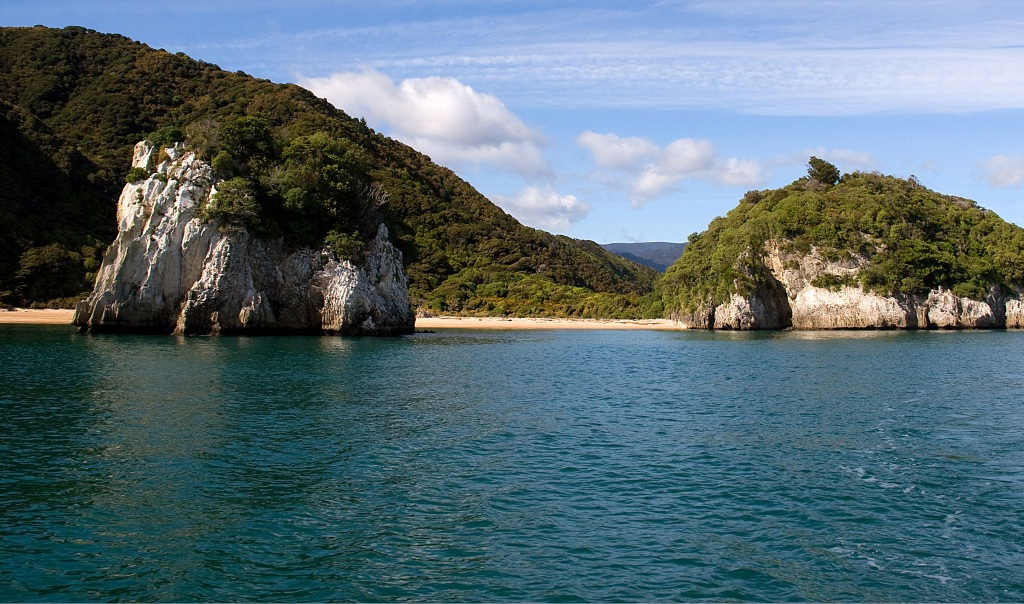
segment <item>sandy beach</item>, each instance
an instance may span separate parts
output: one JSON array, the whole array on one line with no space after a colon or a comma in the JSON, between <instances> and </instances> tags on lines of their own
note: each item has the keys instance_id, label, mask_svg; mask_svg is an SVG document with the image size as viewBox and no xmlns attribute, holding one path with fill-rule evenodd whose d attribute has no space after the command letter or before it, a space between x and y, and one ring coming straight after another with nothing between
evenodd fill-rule
<instances>
[{"instance_id":1,"label":"sandy beach","mask_svg":"<svg viewBox=\"0 0 1024 604\"><path fill-rule=\"evenodd\" d=\"M471 317L440 316L442 317L416 318L416 329L455 328L470 329L519 330L542 329L602 329L625 330L680 330L679 324L670 320L659 319L655 320L577 319L529 318Z\"/></svg>"},{"instance_id":2,"label":"sandy beach","mask_svg":"<svg viewBox=\"0 0 1024 604\"><path fill-rule=\"evenodd\" d=\"M61 324L70 325L74 314L74 310L68 309L19 309L10 310L0 310L0 324Z\"/></svg>"},{"instance_id":3,"label":"sandy beach","mask_svg":"<svg viewBox=\"0 0 1024 604\"><path fill-rule=\"evenodd\" d=\"M542 329L601 329L624 330L678 330L680 325L670 320L641 320L526 318L471 317L440 316L442 317L416 318L416 329L456 328L465 329L519 330ZM68 309L16 309L4 311L0 310L0 324L70 324L75 311Z\"/></svg>"}]
</instances>

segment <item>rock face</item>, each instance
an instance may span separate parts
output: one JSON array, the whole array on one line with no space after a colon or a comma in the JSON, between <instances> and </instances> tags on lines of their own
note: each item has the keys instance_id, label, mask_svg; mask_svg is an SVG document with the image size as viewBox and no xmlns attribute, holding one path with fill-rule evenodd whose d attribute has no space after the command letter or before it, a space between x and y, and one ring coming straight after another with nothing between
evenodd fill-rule
<instances>
[{"instance_id":1,"label":"rock face","mask_svg":"<svg viewBox=\"0 0 1024 604\"><path fill-rule=\"evenodd\" d=\"M125 185L117 205L118 236L105 255L92 293L77 306L73 324L94 331L122 330L205 334L223 332L321 332L360 335L389 335L413 332L415 318L409 300L401 253L390 243L387 229L382 223L359 265L337 258L329 249L287 249L282 240L263 240L242 229L223 230L197 216L200 207L216 191L211 166L179 146L162 150L166 157L147 180ZM158 151L143 141L135 147L133 167L147 168Z\"/></svg>"},{"instance_id":2,"label":"rock face","mask_svg":"<svg viewBox=\"0 0 1024 604\"><path fill-rule=\"evenodd\" d=\"M797 329L917 329L1024 328L1024 304L1020 290L1004 291L994 286L983 301L959 297L949 290L936 289L923 296L884 296L865 291L858 286L843 285L837 288L816 287L812 283L821 276L833 276L837 281L854 276L869 263L867 258L857 257L843 261L827 261L813 250L808 254L785 253L777 242L767 242L763 259L764 273L753 280L758 284L749 294L733 293L729 301L715 306L708 305L676 318L684 328L712 329L777 329L791 327Z\"/></svg>"}]
</instances>

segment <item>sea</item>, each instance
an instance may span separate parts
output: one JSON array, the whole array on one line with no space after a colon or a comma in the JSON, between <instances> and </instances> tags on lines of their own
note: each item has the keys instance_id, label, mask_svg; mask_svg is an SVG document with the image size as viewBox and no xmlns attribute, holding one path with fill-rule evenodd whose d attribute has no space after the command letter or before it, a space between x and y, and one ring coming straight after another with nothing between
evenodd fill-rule
<instances>
[{"instance_id":1,"label":"sea","mask_svg":"<svg viewBox=\"0 0 1024 604\"><path fill-rule=\"evenodd\" d=\"M0 601L238 601L1024 601L1024 333L1003 331L921 332L440 331L394 338L81 335L64 326L0 326Z\"/></svg>"}]
</instances>

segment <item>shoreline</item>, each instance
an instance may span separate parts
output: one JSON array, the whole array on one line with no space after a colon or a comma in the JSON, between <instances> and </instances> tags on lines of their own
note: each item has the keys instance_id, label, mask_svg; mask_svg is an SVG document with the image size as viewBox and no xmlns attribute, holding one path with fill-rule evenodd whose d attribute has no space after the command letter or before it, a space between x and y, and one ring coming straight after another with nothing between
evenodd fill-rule
<instances>
[{"instance_id":1,"label":"shoreline","mask_svg":"<svg viewBox=\"0 0 1024 604\"><path fill-rule=\"evenodd\" d=\"M622 319L593 319L474 317L441 316L416 318L416 329L473 329L496 330L587 330L681 330L678 322L665 319L642 319L638 320Z\"/></svg>"},{"instance_id":2,"label":"shoreline","mask_svg":"<svg viewBox=\"0 0 1024 604\"><path fill-rule=\"evenodd\" d=\"M680 330L679 324L670 320L661 319L639 320L617 319L526 318L440 316L416 319L415 329L450 329L515 330L601 330ZM0 310L0 324L70 325L74 315L74 309L31 309L17 308L12 310Z\"/></svg>"},{"instance_id":3,"label":"shoreline","mask_svg":"<svg viewBox=\"0 0 1024 604\"><path fill-rule=\"evenodd\" d=\"M666 319L590 319L568 318L524 318L440 316L436 317L417 317L415 325L415 330L452 329L500 330L631 330L688 331L678 322ZM16 308L9 310L0 310L0 325L71 325L75 310L69 309L34 309ZM808 333L846 333L886 331L891 332L924 331L943 333L960 333L966 331L991 331L1000 329L884 329L872 328L866 329L842 328L825 330L769 330L774 331L790 331ZM694 331L713 331L733 333L747 333L743 330L701 330ZM1009 329L1008 331L1020 331L1024 330Z\"/></svg>"},{"instance_id":4,"label":"shoreline","mask_svg":"<svg viewBox=\"0 0 1024 604\"><path fill-rule=\"evenodd\" d=\"M28 324L51 325L71 325L75 310L69 309L32 309L16 308L12 310L0 310L0 324Z\"/></svg>"}]
</instances>

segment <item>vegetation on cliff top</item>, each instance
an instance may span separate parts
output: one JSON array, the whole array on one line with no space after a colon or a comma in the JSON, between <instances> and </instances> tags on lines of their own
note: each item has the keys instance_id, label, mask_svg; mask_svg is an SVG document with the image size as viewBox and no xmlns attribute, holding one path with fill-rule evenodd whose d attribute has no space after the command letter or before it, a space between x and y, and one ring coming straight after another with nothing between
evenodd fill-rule
<instances>
[{"instance_id":1,"label":"vegetation on cliff top","mask_svg":"<svg viewBox=\"0 0 1024 604\"><path fill-rule=\"evenodd\" d=\"M440 312L614 316L651 315L660 309L651 294L655 272L607 252L594 243L553 235L523 226L450 171L407 146L379 134L299 86L275 84L125 39L76 27L59 30L37 27L0 29L0 128L7 143L0 154L0 302L45 302L74 296L88 290L102 250L115 236L115 200L129 173L132 145L145 136L164 144L183 138L210 160L229 191L207 212L231 224L242 224L301 243L327 242L341 252L350 253L370 221L386 222L404 255L413 302ZM58 271L67 278L51 279Z\"/></svg>"},{"instance_id":2,"label":"vegetation on cliff top","mask_svg":"<svg viewBox=\"0 0 1024 604\"><path fill-rule=\"evenodd\" d=\"M785 251L810 252L812 247L825 258L837 260L859 256L870 262L850 284L881 293L919 294L940 286L954 291L959 296L983 299L991 286L1024 285L1024 230L966 199L940 194L921 186L914 177L904 179L873 173L856 172L840 176L832 165L812 157L808 176L779 189L748 192L736 207L725 216L714 219L705 232L691 235L683 255L668 271L658 286L666 312L692 311L705 304L722 304L734 290L748 291L762 272L766 241L778 241Z\"/></svg>"}]
</instances>

